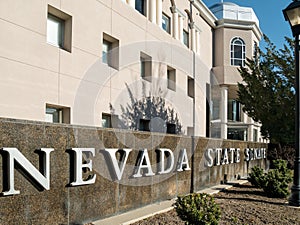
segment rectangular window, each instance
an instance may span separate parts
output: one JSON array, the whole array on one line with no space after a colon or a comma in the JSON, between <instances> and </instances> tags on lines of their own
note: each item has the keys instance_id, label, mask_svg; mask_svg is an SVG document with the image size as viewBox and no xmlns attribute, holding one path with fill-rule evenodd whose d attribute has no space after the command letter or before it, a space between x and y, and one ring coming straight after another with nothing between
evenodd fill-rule
<instances>
[{"instance_id":1,"label":"rectangular window","mask_svg":"<svg viewBox=\"0 0 300 225\"><path fill-rule=\"evenodd\" d=\"M254 58L259 56L257 55L258 53L258 45L256 41L254 41L253 48L253 56Z\"/></svg>"},{"instance_id":2,"label":"rectangular window","mask_svg":"<svg viewBox=\"0 0 300 225\"><path fill-rule=\"evenodd\" d=\"M141 52L140 55L140 69L141 77L146 80L151 82L152 70L152 59L149 55L145 55L147 54Z\"/></svg>"},{"instance_id":3,"label":"rectangular window","mask_svg":"<svg viewBox=\"0 0 300 225\"><path fill-rule=\"evenodd\" d=\"M194 79L189 77L188 78L188 85L187 83L188 89L188 96L194 98L195 93L194 84Z\"/></svg>"},{"instance_id":4,"label":"rectangular window","mask_svg":"<svg viewBox=\"0 0 300 225\"><path fill-rule=\"evenodd\" d=\"M240 102L237 101L232 99L229 99L228 102L228 119L232 121L240 122L241 120L241 106Z\"/></svg>"},{"instance_id":5,"label":"rectangular window","mask_svg":"<svg viewBox=\"0 0 300 225\"><path fill-rule=\"evenodd\" d=\"M256 142L258 141L258 130L257 129L253 129L253 141Z\"/></svg>"},{"instance_id":6,"label":"rectangular window","mask_svg":"<svg viewBox=\"0 0 300 225\"><path fill-rule=\"evenodd\" d=\"M188 31L184 30L183 31L183 42L189 49L189 35Z\"/></svg>"},{"instance_id":7,"label":"rectangular window","mask_svg":"<svg viewBox=\"0 0 300 225\"><path fill-rule=\"evenodd\" d=\"M217 99L213 99L211 105L212 103L212 120L215 120L220 119L220 101Z\"/></svg>"},{"instance_id":8,"label":"rectangular window","mask_svg":"<svg viewBox=\"0 0 300 225\"><path fill-rule=\"evenodd\" d=\"M50 14L48 14L47 25L47 42L61 48L63 48L64 44L64 21L59 18L54 16Z\"/></svg>"},{"instance_id":9,"label":"rectangular window","mask_svg":"<svg viewBox=\"0 0 300 225\"><path fill-rule=\"evenodd\" d=\"M167 70L167 79L168 83L167 85L168 89L175 91L176 91L176 70L170 67L168 67Z\"/></svg>"},{"instance_id":10,"label":"rectangular window","mask_svg":"<svg viewBox=\"0 0 300 225\"><path fill-rule=\"evenodd\" d=\"M109 61L108 59L109 57L108 55L112 48L112 46L111 42L109 42L105 40L103 40L102 53L102 61L103 63L108 64L108 60Z\"/></svg>"},{"instance_id":11,"label":"rectangular window","mask_svg":"<svg viewBox=\"0 0 300 225\"><path fill-rule=\"evenodd\" d=\"M46 122L55 123L65 123L69 124L70 122L70 108L68 107L64 107L47 104L46 103L45 120Z\"/></svg>"},{"instance_id":12,"label":"rectangular window","mask_svg":"<svg viewBox=\"0 0 300 225\"><path fill-rule=\"evenodd\" d=\"M206 83L206 137L210 137L211 120L211 85L208 83Z\"/></svg>"},{"instance_id":13,"label":"rectangular window","mask_svg":"<svg viewBox=\"0 0 300 225\"><path fill-rule=\"evenodd\" d=\"M62 111L63 110L50 107L47 107L46 110L46 122L57 123L62 123Z\"/></svg>"},{"instance_id":14,"label":"rectangular window","mask_svg":"<svg viewBox=\"0 0 300 225\"><path fill-rule=\"evenodd\" d=\"M112 128L112 126L111 115L109 114L102 113L102 127L107 128Z\"/></svg>"},{"instance_id":15,"label":"rectangular window","mask_svg":"<svg viewBox=\"0 0 300 225\"><path fill-rule=\"evenodd\" d=\"M142 131L150 131L150 120L142 119L140 119L139 130Z\"/></svg>"},{"instance_id":16,"label":"rectangular window","mask_svg":"<svg viewBox=\"0 0 300 225\"><path fill-rule=\"evenodd\" d=\"M48 6L47 27L47 41L48 43L70 52L71 52L71 50L72 44L71 46L72 38L72 17L69 15L49 5Z\"/></svg>"},{"instance_id":17,"label":"rectangular window","mask_svg":"<svg viewBox=\"0 0 300 225\"><path fill-rule=\"evenodd\" d=\"M228 128L227 137L227 139L235 140L239 140L246 141L247 139L247 132L246 128Z\"/></svg>"},{"instance_id":18,"label":"rectangular window","mask_svg":"<svg viewBox=\"0 0 300 225\"><path fill-rule=\"evenodd\" d=\"M167 123L167 133L170 134L176 134L176 125L175 124Z\"/></svg>"},{"instance_id":19,"label":"rectangular window","mask_svg":"<svg viewBox=\"0 0 300 225\"><path fill-rule=\"evenodd\" d=\"M147 3L146 0L135 0L135 9L142 14L142 15L147 16L146 11L147 13L147 9L146 7Z\"/></svg>"},{"instance_id":20,"label":"rectangular window","mask_svg":"<svg viewBox=\"0 0 300 225\"><path fill-rule=\"evenodd\" d=\"M104 33L103 34L102 53L102 62L113 68L118 70L119 68L119 40L116 39Z\"/></svg>"},{"instance_id":21,"label":"rectangular window","mask_svg":"<svg viewBox=\"0 0 300 225\"><path fill-rule=\"evenodd\" d=\"M170 34L170 17L169 17L165 14L163 12L162 17L162 27L166 32Z\"/></svg>"}]
</instances>

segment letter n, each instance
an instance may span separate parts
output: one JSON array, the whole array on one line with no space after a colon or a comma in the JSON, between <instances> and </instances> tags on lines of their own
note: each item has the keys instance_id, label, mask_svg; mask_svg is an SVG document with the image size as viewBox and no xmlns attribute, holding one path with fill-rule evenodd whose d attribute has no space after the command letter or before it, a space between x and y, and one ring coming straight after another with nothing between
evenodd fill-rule
<instances>
[{"instance_id":1,"label":"letter n","mask_svg":"<svg viewBox=\"0 0 300 225\"><path fill-rule=\"evenodd\" d=\"M46 190L50 190L50 153L55 150L52 148L43 148L38 151L40 151L44 152L43 157L43 161L44 165L43 166L44 170L42 175L32 164L31 164L17 148L3 148L0 150L7 152L8 154L7 166L8 176L8 191L3 192L1 193L5 196L10 195L20 194L20 191L14 189L14 172L15 162L16 162L37 182Z\"/></svg>"}]
</instances>

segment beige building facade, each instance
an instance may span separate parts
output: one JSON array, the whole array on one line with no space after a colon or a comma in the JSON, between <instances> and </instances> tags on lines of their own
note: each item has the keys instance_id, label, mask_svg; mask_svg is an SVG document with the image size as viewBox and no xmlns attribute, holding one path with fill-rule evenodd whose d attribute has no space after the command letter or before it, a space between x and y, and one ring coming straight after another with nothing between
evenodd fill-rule
<instances>
[{"instance_id":1,"label":"beige building facade","mask_svg":"<svg viewBox=\"0 0 300 225\"><path fill-rule=\"evenodd\" d=\"M212 70L216 77L217 83L217 87L220 91L213 97L214 112L212 120L212 136L217 136L227 139L236 139L254 141L263 141L260 135L260 124L255 122L244 113L242 111L242 105L236 100L237 96L237 83L242 81L238 68L241 63L244 67L246 58L252 58L262 36L262 33L259 27L259 21L252 8L242 7L232 3L220 3L211 7L211 10L218 19L215 31L215 60Z\"/></svg>"},{"instance_id":2,"label":"beige building facade","mask_svg":"<svg viewBox=\"0 0 300 225\"><path fill-rule=\"evenodd\" d=\"M209 8L200 0L84 0L48 0L44 1L36 0L23 1L19 0L0 1L0 26L2 31L0 37L0 88L0 117L81 125L109 127L210 137L261 141L259 124L255 123L242 112L241 106L236 100L237 82L241 81L237 68L240 64L244 64L245 58L251 56L262 35L259 26L259 22L252 9L238 6L230 3L220 3Z\"/></svg>"}]
</instances>

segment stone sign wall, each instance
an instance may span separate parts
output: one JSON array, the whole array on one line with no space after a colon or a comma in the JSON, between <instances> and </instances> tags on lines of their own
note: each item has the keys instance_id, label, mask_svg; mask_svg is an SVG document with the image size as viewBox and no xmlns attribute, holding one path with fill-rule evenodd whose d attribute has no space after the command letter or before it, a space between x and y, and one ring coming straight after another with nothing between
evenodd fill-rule
<instances>
[{"instance_id":1,"label":"stone sign wall","mask_svg":"<svg viewBox=\"0 0 300 225\"><path fill-rule=\"evenodd\" d=\"M266 144L251 143L216 139L196 138L155 133L133 132L128 131L46 123L8 119L0 119L0 192L0 224L81 224L156 202L168 199L202 189L209 185L213 185L247 176L251 167L258 165L267 170L267 162L265 158Z\"/></svg>"}]
</instances>

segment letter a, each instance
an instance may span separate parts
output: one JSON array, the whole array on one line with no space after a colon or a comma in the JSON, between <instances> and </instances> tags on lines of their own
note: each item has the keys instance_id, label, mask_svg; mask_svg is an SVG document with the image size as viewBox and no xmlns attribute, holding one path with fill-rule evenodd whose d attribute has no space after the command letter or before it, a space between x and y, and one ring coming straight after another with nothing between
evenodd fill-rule
<instances>
[{"instance_id":1,"label":"letter a","mask_svg":"<svg viewBox=\"0 0 300 225\"><path fill-rule=\"evenodd\" d=\"M137 169L137 173L132 176L135 178L142 177L141 170L142 169L147 169L148 171L149 172L144 175L148 176L152 176L155 175L152 171L151 165L147 149L145 149L140 151L141 153L141 157L139 159L139 164ZM144 159L146 164L144 165L143 166Z\"/></svg>"}]
</instances>

